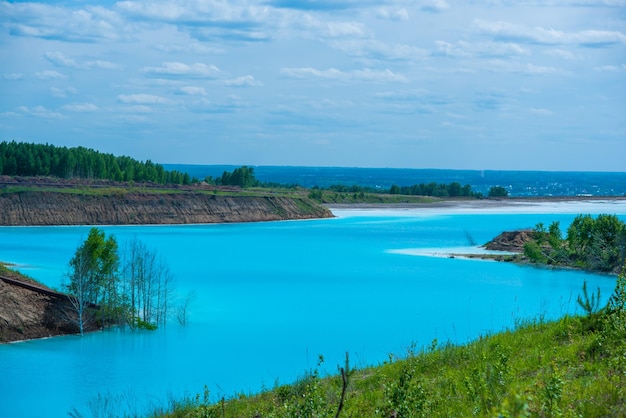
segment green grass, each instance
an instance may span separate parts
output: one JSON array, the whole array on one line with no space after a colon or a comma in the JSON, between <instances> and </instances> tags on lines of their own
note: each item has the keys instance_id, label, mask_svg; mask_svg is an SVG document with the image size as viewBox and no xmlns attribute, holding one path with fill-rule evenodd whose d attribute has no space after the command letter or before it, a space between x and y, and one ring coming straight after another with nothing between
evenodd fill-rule
<instances>
[{"instance_id":1,"label":"green grass","mask_svg":"<svg viewBox=\"0 0 626 418\"><path fill-rule=\"evenodd\" d=\"M626 417L626 279L620 276L611 307L587 316L569 316L554 322L531 321L519 325L516 329L485 336L465 345L438 344L435 340L432 345L417 352L412 350L401 360L392 359L379 366L350 371L342 417L499 417ZM253 396L239 395L211 404L208 392L178 403L164 416L177 417L334 417L338 408L342 386L341 375L320 377L318 369L313 369L293 384L276 387Z\"/></svg>"}]
</instances>

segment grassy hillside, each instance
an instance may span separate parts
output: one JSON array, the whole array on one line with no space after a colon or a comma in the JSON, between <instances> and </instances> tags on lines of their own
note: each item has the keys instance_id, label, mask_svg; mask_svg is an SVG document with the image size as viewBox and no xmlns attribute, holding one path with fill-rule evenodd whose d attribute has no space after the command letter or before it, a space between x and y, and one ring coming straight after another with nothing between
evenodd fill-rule
<instances>
[{"instance_id":1,"label":"grassy hillside","mask_svg":"<svg viewBox=\"0 0 626 418\"><path fill-rule=\"evenodd\" d=\"M463 346L439 345L435 340L429 348L416 352L411 350L403 360L392 359L381 366L349 371L349 365L342 365L344 373L322 379L316 369L310 371L292 385L281 386L255 396L238 396L215 403L208 402L208 393L178 404L167 416L178 417L449 417L457 416L506 417L611 417L626 416L626 280L623 274L618 278L616 289L605 309L596 312L588 303L585 316L564 318L555 322L533 321L519 325L517 329L487 336ZM342 410L338 413L344 382L343 375L347 380ZM586 302L581 292L581 306Z\"/></svg>"}]
</instances>

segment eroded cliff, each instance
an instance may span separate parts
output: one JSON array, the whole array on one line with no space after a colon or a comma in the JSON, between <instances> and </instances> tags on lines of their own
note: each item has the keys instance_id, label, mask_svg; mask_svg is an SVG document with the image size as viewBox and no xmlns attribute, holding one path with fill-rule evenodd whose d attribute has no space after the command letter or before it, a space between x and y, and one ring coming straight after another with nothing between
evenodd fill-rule
<instances>
[{"instance_id":1,"label":"eroded cliff","mask_svg":"<svg viewBox=\"0 0 626 418\"><path fill-rule=\"evenodd\" d=\"M223 223L325 218L334 216L329 210L304 197L274 196L225 195L191 192L136 192L99 194L47 191L23 191L0 194L0 225L102 225Z\"/></svg>"}]
</instances>

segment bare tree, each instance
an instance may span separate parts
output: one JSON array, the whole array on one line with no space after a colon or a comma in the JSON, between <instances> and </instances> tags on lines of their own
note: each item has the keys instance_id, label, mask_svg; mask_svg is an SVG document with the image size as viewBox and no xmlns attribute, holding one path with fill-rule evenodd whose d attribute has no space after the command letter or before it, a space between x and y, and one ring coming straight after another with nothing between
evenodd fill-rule
<instances>
[{"instance_id":1,"label":"bare tree","mask_svg":"<svg viewBox=\"0 0 626 418\"><path fill-rule=\"evenodd\" d=\"M90 298L93 293L93 283L90 276L90 267L87 256L84 250L79 248L71 262L69 276L70 282L67 286L68 290L68 297L74 310L75 315L67 315L79 328L80 334L84 335L85 326L93 317L95 313L93 309L89 309L93 306Z\"/></svg>"},{"instance_id":2,"label":"bare tree","mask_svg":"<svg viewBox=\"0 0 626 418\"><path fill-rule=\"evenodd\" d=\"M183 326L187 325L189 312L189 307L195 298L195 293L192 291L190 291L185 298L181 304L176 307L176 319L178 320L179 324Z\"/></svg>"},{"instance_id":3,"label":"bare tree","mask_svg":"<svg viewBox=\"0 0 626 418\"><path fill-rule=\"evenodd\" d=\"M131 327L142 325L148 326L155 325L162 325L166 324L173 288L173 277L166 263L153 251L147 248L145 244L135 238L129 244L126 251L123 271L122 286L122 292L129 303L130 318L128 322Z\"/></svg>"}]
</instances>

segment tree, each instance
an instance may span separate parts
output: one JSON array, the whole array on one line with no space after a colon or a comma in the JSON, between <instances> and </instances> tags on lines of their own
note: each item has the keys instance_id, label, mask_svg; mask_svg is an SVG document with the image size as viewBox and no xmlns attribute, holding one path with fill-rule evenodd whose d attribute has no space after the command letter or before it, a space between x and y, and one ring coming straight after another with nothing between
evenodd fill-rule
<instances>
[{"instance_id":1,"label":"tree","mask_svg":"<svg viewBox=\"0 0 626 418\"><path fill-rule=\"evenodd\" d=\"M80 247L70 262L71 269L69 275L70 283L68 286L68 297L74 310L74 315L67 315L71 318L75 318L75 321L78 326L81 335L84 334L85 327L91 320L95 312L91 308L90 295L92 292L91 288L92 284L90 280L89 270L86 252Z\"/></svg>"},{"instance_id":2,"label":"tree","mask_svg":"<svg viewBox=\"0 0 626 418\"><path fill-rule=\"evenodd\" d=\"M107 237L103 230L96 228L91 228L87 238L84 242L76 251L70 262L70 272L69 277L70 281L67 287L70 298L78 316L81 334L83 333L85 321L89 319L87 307L91 305L99 305L100 321L102 325L117 322L119 314L119 296L117 290L118 279L117 274L119 263L118 248L116 240L112 235Z\"/></svg>"},{"instance_id":3,"label":"tree","mask_svg":"<svg viewBox=\"0 0 626 418\"><path fill-rule=\"evenodd\" d=\"M490 188L488 195L490 197L508 197L508 193L507 189L501 186L494 186Z\"/></svg>"},{"instance_id":4,"label":"tree","mask_svg":"<svg viewBox=\"0 0 626 418\"><path fill-rule=\"evenodd\" d=\"M257 180L255 179L254 168L252 167L243 166L236 169L231 173L224 171L222 175L221 182L222 185L227 185L238 186L242 188L246 188L254 186L257 184Z\"/></svg>"},{"instance_id":5,"label":"tree","mask_svg":"<svg viewBox=\"0 0 626 418\"><path fill-rule=\"evenodd\" d=\"M173 292L173 277L168 267L155 251L148 249L144 243L136 239L127 246L123 268L122 292L128 302L128 306L126 322L131 328L138 327L153 328L166 323L170 306L170 302Z\"/></svg>"}]
</instances>

